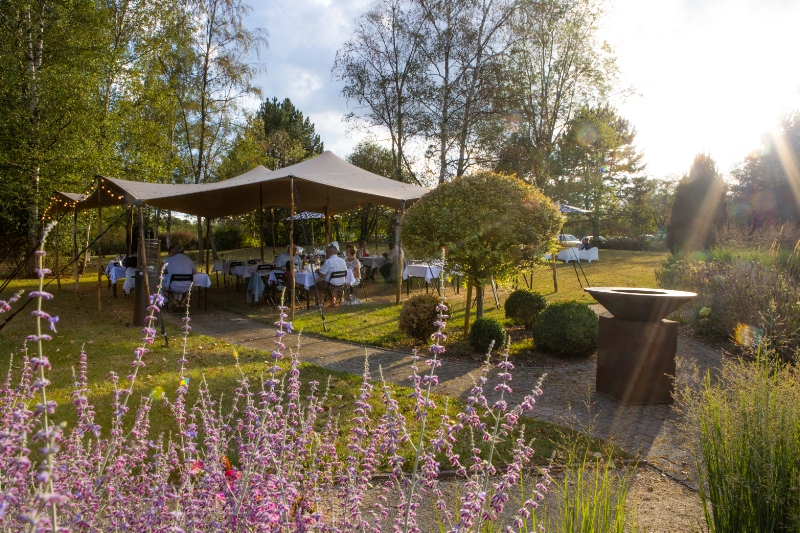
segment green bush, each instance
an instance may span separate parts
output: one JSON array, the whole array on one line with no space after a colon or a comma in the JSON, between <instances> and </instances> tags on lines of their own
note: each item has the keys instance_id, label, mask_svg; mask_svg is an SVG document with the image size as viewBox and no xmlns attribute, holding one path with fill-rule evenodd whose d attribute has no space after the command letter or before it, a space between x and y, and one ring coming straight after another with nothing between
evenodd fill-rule
<instances>
[{"instance_id":1,"label":"green bush","mask_svg":"<svg viewBox=\"0 0 800 533\"><path fill-rule=\"evenodd\" d=\"M504 304L506 318L511 319L516 323L523 324L527 329L531 329L536 319L548 303L540 292L523 289L518 289L511 293Z\"/></svg>"},{"instance_id":2,"label":"green bush","mask_svg":"<svg viewBox=\"0 0 800 533\"><path fill-rule=\"evenodd\" d=\"M401 311L399 318L399 329L403 332L412 337L419 340L426 340L438 329L432 323L437 320L438 316L436 308L439 303L438 297L432 294L420 294L412 297L405 302Z\"/></svg>"},{"instance_id":3,"label":"green bush","mask_svg":"<svg viewBox=\"0 0 800 533\"><path fill-rule=\"evenodd\" d=\"M214 229L214 237L217 250L222 251L236 250L242 248L246 236L244 229L237 225L226 225Z\"/></svg>"},{"instance_id":4,"label":"green bush","mask_svg":"<svg viewBox=\"0 0 800 533\"><path fill-rule=\"evenodd\" d=\"M597 315L588 305L575 301L550 303L539 316L534 324L532 331L537 348L559 355L579 355L584 354L597 346L599 320Z\"/></svg>"},{"instance_id":5,"label":"green bush","mask_svg":"<svg viewBox=\"0 0 800 533\"><path fill-rule=\"evenodd\" d=\"M486 351L493 340L494 342L494 348L497 349L504 345L506 338L506 334L505 330L498 320L490 318L483 317L475 320L471 328L469 334L470 345L477 350Z\"/></svg>"}]
</instances>

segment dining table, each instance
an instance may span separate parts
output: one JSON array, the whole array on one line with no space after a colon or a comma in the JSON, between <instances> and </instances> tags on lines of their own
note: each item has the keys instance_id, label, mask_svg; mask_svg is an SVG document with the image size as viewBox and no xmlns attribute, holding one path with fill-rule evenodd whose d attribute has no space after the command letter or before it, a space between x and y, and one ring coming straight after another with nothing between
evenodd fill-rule
<instances>
[{"instance_id":1,"label":"dining table","mask_svg":"<svg viewBox=\"0 0 800 533\"><path fill-rule=\"evenodd\" d=\"M207 310L208 294L208 289L212 285L210 276L205 273L195 273L193 276L193 287L198 287L198 295L201 295L201 300L203 300L204 310ZM162 290L169 288L171 275L168 273L163 274L162 286ZM199 289L205 289L202 291Z\"/></svg>"}]
</instances>

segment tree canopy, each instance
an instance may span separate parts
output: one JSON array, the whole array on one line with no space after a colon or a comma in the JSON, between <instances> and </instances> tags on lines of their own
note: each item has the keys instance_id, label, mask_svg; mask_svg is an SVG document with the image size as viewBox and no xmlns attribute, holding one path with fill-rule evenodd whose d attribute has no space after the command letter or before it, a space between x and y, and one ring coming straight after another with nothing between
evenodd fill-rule
<instances>
[{"instance_id":1,"label":"tree canopy","mask_svg":"<svg viewBox=\"0 0 800 533\"><path fill-rule=\"evenodd\" d=\"M668 233L668 246L673 253L680 251L695 251L707 248L712 243L715 228L718 228L727 221L726 186L722 179L712 158L707 154L698 154L695 158L689 173L684 176L677 185Z\"/></svg>"},{"instance_id":2,"label":"tree canopy","mask_svg":"<svg viewBox=\"0 0 800 533\"><path fill-rule=\"evenodd\" d=\"M553 202L534 187L515 178L488 172L481 172L456 178L439 186L409 208L404 218L401 229L403 247L413 256L426 258L440 256L443 248L447 249L447 260L463 271L472 283L478 287L479 302L478 317L482 314L480 288L492 278L500 278L513 272L524 258L541 252L543 247L555 236L564 220Z\"/></svg>"},{"instance_id":3,"label":"tree canopy","mask_svg":"<svg viewBox=\"0 0 800 533\"><path fill-rule=\"evenodd\" d=\"M315 130L314 124L286 97L283 101L273 98L262 103L257 114L263 125L264 140L267 154L271 160L267 166L273 170L303 161L324 151L324 146Z\"/></svg>"}]
</instances>

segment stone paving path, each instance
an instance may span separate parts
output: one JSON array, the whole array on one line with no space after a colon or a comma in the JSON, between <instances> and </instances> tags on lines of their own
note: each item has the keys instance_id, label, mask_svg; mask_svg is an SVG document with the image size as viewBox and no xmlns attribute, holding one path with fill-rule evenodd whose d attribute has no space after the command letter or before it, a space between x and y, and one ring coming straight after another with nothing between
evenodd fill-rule
<instances>
[{"instance_id":1,"label":"stone paving path","mask_svg":"<svg viewBox=\"0 0 800 533\"><path fill-rule=\"evenodd\" d=\"M532 416L545 421L571 427L611 441L627 451L637 454L655 466L682 480L693 478L691 455L682 436L686 433L680 428L681 416L672 406L621 406L595 393L594 386L596 360L556 367L525 367L514 369L512 386L515 390L511 403L531 390L541 375L546 372L543 396L538 400ZM303 336L300 356L302 361L331 369L360 375L363 371L365 353L369 351L372 376L377 378L379 365L386 380L406 385L410 373L410 354L315 337ZM205 313L198 313L192 317L193 330L231 343L271 351L274 338L274 327L219 309L212 309ZM720 365L721 353L686 339L678 338L676 384L678 388L696 383L696 377ZM478 376L480 366L478 361L446 359L440 369L437 393L465 398L473 384L470 374ZM294 336L287 336L287 346L295 344Z\"/></svg>"}]
</instances>

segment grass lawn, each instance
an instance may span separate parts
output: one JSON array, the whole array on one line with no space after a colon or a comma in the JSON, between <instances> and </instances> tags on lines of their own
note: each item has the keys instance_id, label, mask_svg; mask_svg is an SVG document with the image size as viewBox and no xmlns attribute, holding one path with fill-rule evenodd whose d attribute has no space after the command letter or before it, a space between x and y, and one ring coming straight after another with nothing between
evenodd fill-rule
<instances>
[{"instance_id":1,"label":"grass lawn","mask_svg":"<svg viewBox=\"0 0 800 533\"><path fill-rule=\"evenodd\" d=\"M97 309L97 282L87 275L81 283L82 298L76 299L73 283L63 283L63 290L59 292L54 282L48 289L56 295L54 299L43 304L44 310L59 317L58 332L44 347L53 367L47 378L53 383L48 389L48 396L59 404L54 419L73 426L76 421L70 398L73 368L78 364L80 348L84 346L88 356L88 375L91 399L96 408L98 422L107 429L111 417L110 404L113 389L108 380L109 371L120 375L120 387L126 387L134 348L139 345L140 329L125 326L132 318L133 300L121 297L115 300L104 286L102 292L102 312ZM190 380L190 404L196 397L200 382L205 379L213 397L222 398L223 404L244 374L257 383L268 364L266 352L234 346L206 336L191 334L188 343L188 376ZM174 398L178 383L177 371L181 348L178 325L167 323L170 347L166 348L159 337L145 358L146 366L141 369L130 405L135 407L139 397L153 395ZM305 363L300 370L303 383L313 380L324 384L331 376L330 411L339 416L343 442L349 428L353 402L361 381L361 377L332 371ZM26 335L34 333L34 320L28 312L34 308L32 303L0 332L0 352L6 365L13 356L12 372L17 376L21 365L20 349ZM578 434L557 426L532 420L525 420L526 434L537 438L535 462L545 464L556 449L563 449L564 443L578 438ZM154 434L176 430L170 410L164 402L155 401L151 413L151 427ZM413 419L407 387L392 386L409 422ZM7 299L12 291L35 288L33 281L14 281L2 296ZM377 388L372 401L376 417L383 411ZM586 443L594 451L606 451L606 444L592 439ZM460 401L450 399L449 409L453 415L464 406ZM212 304L224 293L237 294L231 288L212 295ZM460 442L462 457L469 451L469 442ZM443 398L436 398L439 411L446 404ZM15 311L21 301L12 306ZM384 320L391 322L389 314Z\"/></svg>"},{"instance_id":2,"label":"grass lawn","mask_svg":"<svg viewBox=\"0 0 800 533\"><path fill-rule=\"evenodd\" d=\"M325 309L328 331L324 332L318 310L306 311L304 304L297 309L295 325L305 332L356 343L390 348L405 349L414 345L414 341L397 329L400 307L395 304L395 287L387 284L378 276L379 281L367 284L367 302L360 306L344 306L331 310ZM662 252L643 252L600 250L601 261L581 264L583 272L573 264L559 264L557 271L560 292L553 292L552 268L543 267L533 270L533 289L542 292L549 301L577 300L589 304L597 302L581 289L575 271L576 267L585 286L584 274L592 286L615 286L656 287L655 271L668 255ZM466 291L463 287L458 295L448 284L446 292L451 318L448 324L449 343L454 351L472 351L462 339L466 298ZM274 317L274 310L265 306L258 308L246 304L244 293L227 290L214 295L214 301L220 306L233 312L258 320L271 321ZM499 283L500 309L496 305L491 290L485 292L484 316L506 321L502 304L513 289L514 279ZM531 349L530 338L523 339L523 346L512 347L512 351ZM518 277L519 287L526 287L521 271ZM407 298L404 284L401 302ZM418 294L425 289L414 289L411 294Z\"/></svg>"}]
</instances>

